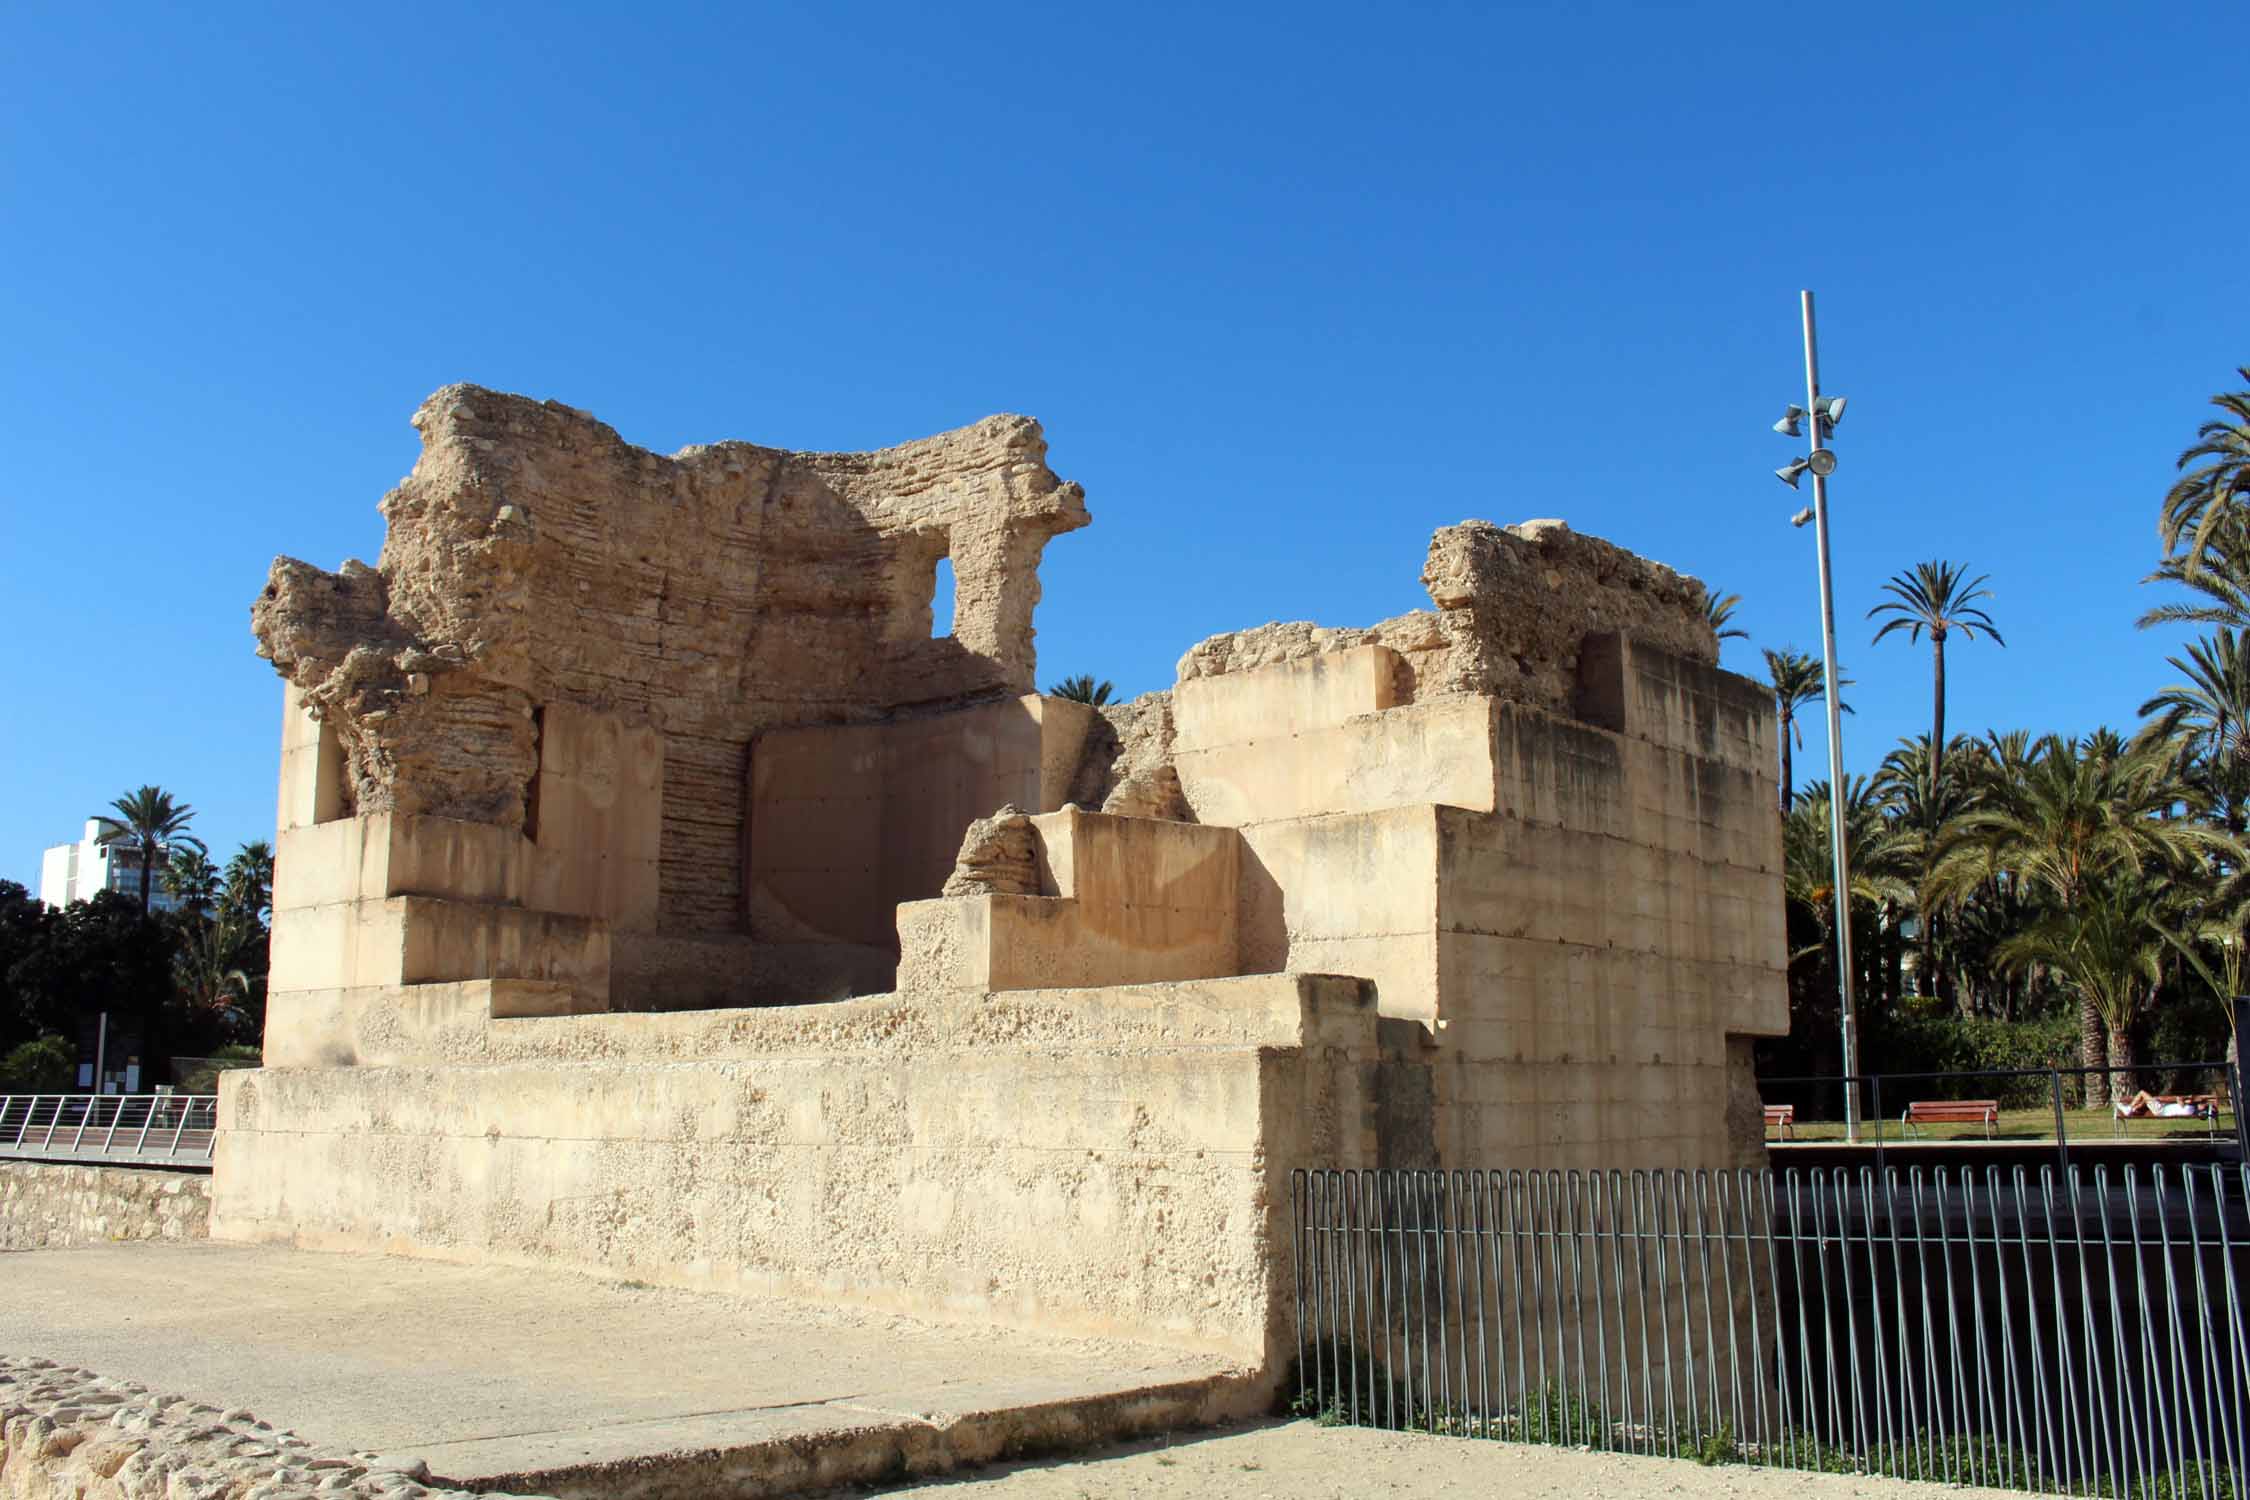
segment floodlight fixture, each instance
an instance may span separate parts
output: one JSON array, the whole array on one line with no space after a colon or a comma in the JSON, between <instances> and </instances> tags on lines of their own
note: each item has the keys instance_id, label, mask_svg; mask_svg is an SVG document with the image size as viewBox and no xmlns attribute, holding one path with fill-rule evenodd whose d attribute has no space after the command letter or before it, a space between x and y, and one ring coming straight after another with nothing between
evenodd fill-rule
<instances>
[{"instance_id":1,"label":"floodlight fixture","mask_svg":"<svg viewBox=\"0 0 2250 1500\"><path fill-rule=\"evenodd\" d=\"M1790 524L1794 527L1800 529L1811 522L1816 515L1812 507L1804 507L1790 517Z\"/></svg>"},{"instance_id":2,"label":"floodlight fixture","mask_svg":"<svg viewBox=\"0 0 2250 1500\"><path fill-rule=\"evenodd\" d=\"M1786 465L1774 471L1776 477L1793 489L1797 488L1802 475L1813 466L1808 458L1798 458L1792 460Z\"/></svg>"},{"instance_id":3,"label":"floodlight fixture","mask_svg":"<svg viewBox=\"0 0 2250 1500\"><path fill-rule=\"evenodd\" d=\"M1821 420L1831 431L1839 424L1848 398L1840 396L1818 398L1815 402L1815 409L1819 414Z\"/></svg>"},{"instance_id":4,"label":"floodlight fixture","mask_svg":"<svg viewBox=\"0 0 2250 1500\"><path fill-rule=\"evenodd\" d=\"M1837 468L1837 458L1833 451L1825 448L1816 448L1807 457L1805 461L1811 472L1817 476L1824 478L1831 476Z\"/></svg>"},{"instance_id":5,"label":"floodlight fixture","mask_svg":"<svg viewBox=\"0 0 2250 1500\"><path fill-rule=\"evenodd\" d=\"M1806 414L1804 409L1794 404L1786 405L1784 417L1772 425L1772 430L1781 435L1792 437L1802 436L1800 423Z\"/></svg>"}]
</instances>

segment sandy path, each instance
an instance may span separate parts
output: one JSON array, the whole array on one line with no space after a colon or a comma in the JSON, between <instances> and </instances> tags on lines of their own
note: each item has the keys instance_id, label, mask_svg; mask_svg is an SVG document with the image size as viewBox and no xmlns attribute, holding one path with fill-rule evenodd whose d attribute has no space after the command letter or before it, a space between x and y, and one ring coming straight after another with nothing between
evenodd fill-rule
<instances>
[{"instance_id":1,"label":"sandy path","mask_svg":"<svg viewBox=\"0 0 2250 1500\"><path fill-rule=\"evenodd\" d=\"M1616 1500L1629 1496L1680 1496L1692 1500L1938 1500L1996 1499L2014 1492L1945 1487L1874 1478L1773 1471L1580 1451L1287 1422L1107 1450L1081 1458L983 1469L963 1478L905 1486L876 1493L981 1500L1107 1500L1115 1497L1167 1500L1215 1496L1241 1500L1358 1500L1372 1496L1419 1497L1485 1495L1514 1500Z\"/></svg>"}]
</instances>

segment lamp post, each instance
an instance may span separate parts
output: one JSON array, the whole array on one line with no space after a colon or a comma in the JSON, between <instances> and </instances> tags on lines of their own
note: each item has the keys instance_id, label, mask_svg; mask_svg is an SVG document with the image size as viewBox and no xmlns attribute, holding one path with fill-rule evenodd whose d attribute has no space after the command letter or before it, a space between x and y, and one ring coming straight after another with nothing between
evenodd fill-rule
<instances>
[{"instance_id":1,"label":"lamp post","mask_svg":"<svg viewBox=\"0 0 2250 1500\"><path fill-rule=\"evenodd\" d=\"M1791 404L1774 429L1788 436L1799 436L1799 421L1809 424L1809 453L1775 472L1793 490L1807 471L1813 476L1813 507L1793 518L1793 525L1813 521L1816 530L1830 774L1830 815L1839 996L1846 1135L1851 1142L1859 1139L1859 1104L1856 1088L1858 1045L1853 954L1849 910L1849 861L1844 817L1845 787L1842 753L1826 480L1836 469L1836 455L1823 445L1824 428L1831 433L1842 415L1845 397L1823 397L1819 388L1813 293L1807 290L1800 293L1807 401L1803 409Z\"/></svg>"}]
</instances>

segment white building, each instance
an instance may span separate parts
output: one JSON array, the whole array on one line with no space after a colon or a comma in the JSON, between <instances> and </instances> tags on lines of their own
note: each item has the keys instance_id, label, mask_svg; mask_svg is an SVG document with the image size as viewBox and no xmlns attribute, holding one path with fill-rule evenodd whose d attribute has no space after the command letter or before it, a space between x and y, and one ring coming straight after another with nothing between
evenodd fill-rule
<instances>
[{"instance_id":1,"label":"white building","mask_svg":"<svg viewBox=\"0 0 2250 1500\"><path fill-rule=\"evenodd\" d=\"M138 902L140 890L140 851L129 843L105 846L97 841L101 828L99 819L88 819L81 841L46 848L42 860L39 896L43 903L56 907L91 898L98 891L109 888ZM173 910L179 903L164 890L161 867L151 876L150 905L154 911Z\"/></svg>"}]
</instances>

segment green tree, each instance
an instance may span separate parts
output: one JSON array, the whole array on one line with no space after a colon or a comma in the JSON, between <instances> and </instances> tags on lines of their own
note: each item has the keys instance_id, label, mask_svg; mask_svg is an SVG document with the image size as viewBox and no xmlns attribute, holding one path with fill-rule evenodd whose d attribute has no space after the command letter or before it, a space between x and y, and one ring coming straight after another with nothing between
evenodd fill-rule
<instances>
[{"instance_id":1,"label":"green tree","mask_svg":"<svg viewBox=\"0 0 2250 1500\"><path fill-rule=\"evenodd\" d=\"M16 1046L0 1057L0 1093L53 1093L66 1091L73 1086L77 1049L64 1037L48 1034Z\"/></svg>"},{"instance_id":2,"label":"green tree","mask_svg":"<svg viewBox=\"0 0 2250 1500\"><path fill-rule=\"evenodd\" d=\"M166 860L174 845L205 851L205 845L185 832L194 815L191 807L176 802L168 792L154 786L145 785L111 803L118 816L97 815L97 843L134 850L140 867L140 906L147 912L157 864Z\"/></svg>"},{"instance_id":3,"label":"green tree","mask_svg":"<svg viewBox=\"0 0 2250 1500\"><path fill-rule=\"evenodd\" d=\"M200 916L210 911L218 901L221 888L220 873L201 848L182 844L172 849L162 877L165 890L190 913Z\"/></svg>"},{"instance_id":4,"label":"green tree","mask_svg":"<svg viewBox=\"0 0 2250 1500\"><path fill-rule=\"evenodd\" d=\"M1786 814L1793 807L1793 747L1802 748L1802 732L1797 713L1807 704L1824 695L1824 669L1819 659L1789 648L1766 648L1763 653L1769 672L1769 683L1775 699L1780 756L1779 808ZM1840 675L1839 686L1850 686L1850 678ZM1840 712L1853 712L1848 704L1842 704Z\"/></svg>"},{"instance_id":5,"label":"green tree","mask_svg":"<svg viewBox=\"0 0 2250 1500\"><path fill-rule=\"evenodd\" d=\"M2242 508L2250 502L2250 390L2214 394L2211 401L2221 415L2201 425L2197 441L2181 453L2175 465L2180 475L2162 501L2158 528L2166 559L2180 558L2189 574L2203 569L2212 543L2238 525ZM2250 365L2236 371L2243 380L2250 381Z\"/></svg>"},{"instance_id":6,"label":"green tree","mask_svg":"<svg viewBox=\"0 0 2250 1500\"><path fill-rule=\"evenodd\" d=\"M65 1025L65 1017L50 1012L50 996L38 988L16 979L17 966L24 965L27 978L38 966L55 914L19 883L0 880L0 1053Z\"/></svg>"},{"instance_id":7,"label":"green tree","mask_svg":"<svg viewBox=\"0 0 2250 1500\"><path fill-rule=\"evenodd\" d=\"M1925 629L1930 635L1933 654L1933 704L1930 769L1933 784L1941 765L1945 738L1946 682L1945 644L1949 634L1957 632L1967 639L1975 639L1980 630L1998 645L2005 645L1989 616L1976 601L1994 597L1984 586L1989 574L1968 581L1963 566L1939 559L1916 564L1911 571L1894 576L1883 588L1895 597L1871 608L1867 617L1888 616L1872 638L1875 643L1902 629L1917 643Z\"/></svg>"},{"instance_id":8,"label":"green tree","mask_svg":"<svg viewBox=\"0 0 2250 1500\"><path fill-rule=\"evenodd\" d=\"M138 1029L142 1035L145 1065L152 1070L165 1054L165 1009L173 994L174 933L166 923L145 914L129 896L102 889L91 898L48 913L37 934L9 966L5 979L17 1012L30 1018L33 1031L72 1035L80 1022L106 1010L117 1027Z\"/></svg>"},{"instance_id":9,"label":"green tree","mask_svg":"<svg viewBox=\"0 0 2250 1500\"><path fill-rule=\"evenodd\" d=\"M1064 678L1047 689L1048 696L1098 706L1110 702L1114 689L1113 684L1106 680L1098 682L1088 673Z\"/></svg>"},{"instance_id":10,"label":"green tree","mask_svg":"<svg viewBox=\"0 0 2250 1500\"><path fill-rule=\"evenodd\" d=\"M1749 639L1747 630L1730 624L1742 601L1740 594L1722 594L1707 587L1705 594L1705 610L1707 620L1721 643L1730 638Z\"/></svg>"},{"instance_id":11,"label":"green tree","mask_svg":"<svg viewBox=\"0 0 2250 1500\"><path fill-rule=\"evenodd\" d=\"M257 922L265 922L270 914L274 873L274 854L270 844L263 840L244 843L229 860L224 872L222 901L224 906Z\"/></svg>"},{"instance_id":12,"label":"green tree","mask_svg":"<svg viewBox=\"0 0 2250 1500\"><path fill-rule=\"evenodd\" d=\"M2159 605L2144 613L2136 623L2140 628L2179 623L2226 626L2239 631L2250 631L2250 521L2241 505L2224 508L2195 553L2165 557L2143 583L2173 582L2200 598Z\"/></svg>"},{"instance_id":13,"label":"green tree","mask_svg":"<svg viewBox=\"0 0 2250 1500\"><path fill-rule=\"evenodd\" d=\"M1884 803L1867 777L1847 777L1842 813L1850 867L1851 891L1840 912L1835 890L1828 782L1810 782L1783 818L1783 890L1789 911L1791 984L1793 996L1818 997L1805 1021L1825 1034L1833 1034L1837 920L1852 921L1856 992L1871 999L1884 989L1884 976L1895 970L1896 925L1885 918L1913 899L1911 853L1898 836Z\"/></svg>"},{"instance_id":14,"label":"green tree","mask_svg":"<svg viewBox=\"0 0 2250 1500\"><path fill-rule=\"evenodd\" d=\"M2139 707L2143 717L2153 716L2142 734L2174 745L2188 774L2199 782L2230 831L2240 835L2246 827L2245 802L2250 800L2250 654L2235 629L2224 627L2187 645L2183 656L2167 657L2167 663L2186 680L2166 686Z\"/></svg>"},{"instance_id":15,"label":"green tree","mask_svg":"<svg viewBox=\"0 0 2250 1500\"><path fill-rule=\"evenodd\" d=\"M2177 906L2166 883L2121 866L2084 882L2074 907L2052 911L2001 945L1998 958L2012 968L2038 962L2063 975L2079 994L2084 1012L2096 1016L2105 1030L2111 1102L2129 1099L2135 1087L2133 1029L2152 1003L2163 974L2163 962L2172 948L2163 933ZM2087 1077L2085 1102L2092 1108L2100 1079Z\"/></svg>"},{"instance_id":16,"label":"green tree","mask_svg":"<svg viewBox=\"0 0 2250 1500\"><path fill-rule=\"evenodd\" d=\"M2131 879L2151 884L2223 863L2240 867L2243 846L2223 830L2177 813L2198 806L2196 791L2179 775L2177 759L2166 746L2139 740L2127 746L2111 731L2098 730L2080 740L2046 735L2011 776L1991 778L1973 806L1947 824L1933 848L1921 895L1922 906L1963 898L1987 882L2003 879L2041 894L2044 906L2067 923L2091 902ZM2081 988L2081 1054L2086 1068L2105 1067L2111 1039L2097 993ZM2085 1096L2090 1107L2098 1099L2098 1079L2089 1076Z\"/></svg>"}]
</instances>

